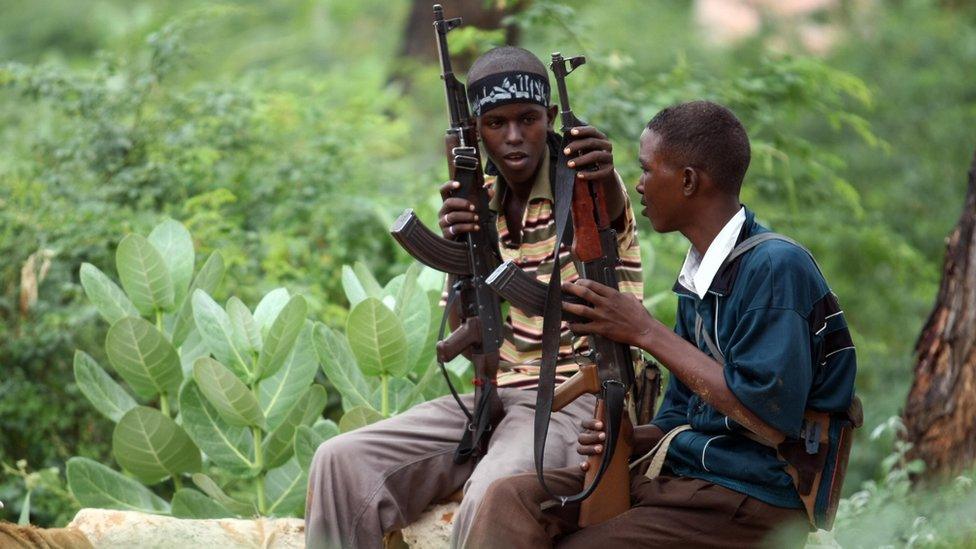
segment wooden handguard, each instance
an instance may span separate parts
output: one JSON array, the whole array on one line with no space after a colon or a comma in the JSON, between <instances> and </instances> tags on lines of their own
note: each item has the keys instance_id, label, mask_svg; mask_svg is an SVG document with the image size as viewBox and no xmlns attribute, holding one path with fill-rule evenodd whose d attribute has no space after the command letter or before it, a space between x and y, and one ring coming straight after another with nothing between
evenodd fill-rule
<instances>
[{"instance_id":1,"label":"wooden handguard","mask_svg":"<svg viewBox=\"0 0 976 549\"><path fill-rule=\"evenodd\" d=\"M571 209L573 220L574 235L571 249L574 257L582 262L592 261L603 254L600 240L599 229L594 218L594 203L590 191L590 183L584 180L576 179L574 186Z\"/></svg>"},{"instance_id":2,"label":"wooden handguard","mask_svg":"<svg viewBox=\"0 0 976 549\"><path fill-rule=\"evenodd\" d=\"M626 409L623 414L620 431L612 459L599 483L591 495L581 503L578 525L582 528L601 523L627 511L630 507L630 480L629 459L633 450L633 427ZM588 467L583 485L591 483L600 465L601 455L592 455L587 458ZM595 418L607 425L603 399L597 401Z\"/></svg>"}]
</instances>

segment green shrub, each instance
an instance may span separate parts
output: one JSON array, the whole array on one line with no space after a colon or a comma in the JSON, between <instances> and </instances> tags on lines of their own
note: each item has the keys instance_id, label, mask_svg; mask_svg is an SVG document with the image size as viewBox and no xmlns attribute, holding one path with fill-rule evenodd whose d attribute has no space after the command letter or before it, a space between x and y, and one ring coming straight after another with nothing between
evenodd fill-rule
<instances>
[{"instance_id":1,"label":"green shrub","mask_svg":"<svg viewBox=\"0 0 976 549\"><path fill-rule=\"evenodd\" d=\"M353 267L343 267L342 284L351 306L344 335L320 322L315 325L314 341L325 375L342 396L343 414L339 422L340 431L344 432L406 410L417 403L446 394L447 388L434 356L442 309L438 304L443 286L444 275L414 262L405 273L393 278L382 287L365 265L358 263ZM453 383L461 392L471 390L471 384L462 380L471 366L463 356L446 365Z\"/></svg>"},{"instance_id":2,"label":"green shrub","mask_svg":"<svg viewBox=\"0 0 976 549\"><path fill-rule=\"evenodd\" d=\"M68 486L81 505L146 511L193 518L234 516L300 514L304 506L306 468L295 449L296 429L307 426L319 442L335 432L335 425L320 418L327 401L324 387L313 382L318 363L311 347L312 326L304 299L279 288L267 294L253 311L234 296L222 307L210 297L225 274L222 256L214 251L196 272L193 239L182 225L169 219L155 227L148 237L130 233L117 245L116 262L121 288L92 264L83 264L79 275L87 296L110 327L105 338L105 355L133 394L113 379L91 356L79 350L75 355L74 369L77 385L98 411L115 423L111 452L126 476L92 459L77 457L67 461ZM172 480L172 501L167 501L146 487ZM184 478L189 476L200 491L185 487Z\"/></svg>"}]
</instances>

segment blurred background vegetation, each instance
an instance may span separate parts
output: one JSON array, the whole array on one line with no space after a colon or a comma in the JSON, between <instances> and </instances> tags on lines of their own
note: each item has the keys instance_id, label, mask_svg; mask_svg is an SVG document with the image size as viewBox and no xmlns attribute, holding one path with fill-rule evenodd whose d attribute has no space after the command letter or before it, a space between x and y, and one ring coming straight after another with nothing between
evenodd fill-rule
<instances>
[{"instance_id":1,"label":"blurred background vegetation","mask_svg":"<svg viewBox=\"0 0 976 549\"><path fill-rule=\"evenodd\" d=\"M126 231L144 233L167 215L183 222L195 236L199 258L219 248L229 268L217 300L234 294L251 303L278 285L306 296L312 317L339 329L349 308L340 284L341 266L362 260L384 283L410 263L388 235L388 225L408 205L430 221L440 202L435 188L447 177L441 152L444 117L437 67L409 49L405 36L413 3L407 0L319 0L210 2L127 0L0 0L0 318L0 463L25 459L30 469L60 468L72 454L109 462L110 425L81 397L70 371L74 348L98 354L106 328L82 294L77 271L83 260L114 273L114 245ZM804 16L820 35L778 14L761 11L757 29L740 39L724 40L701 20L700 3L668 1L490 1L487 7L509 13L504 28L452 34L454 50L469 57L513 37L547 61L550 51L587 55L589 62L571 82L575 111L614 139L616 164L628 183L637 183L636 139L650 115L669 103L703 97L725 102L742 118L753 140L754 156L743 199L769 225L804 242L815 253L845 308L859 351L859 384L869 429L898 414L911 381L913 344L937 291L945 237L959 216L976 136L976 9L963 2L924 0L822 2L825 7ZM672 322L675 299L669 291L687 246L679 235L655 235L641 219L647 296L657 316ZM856 444L846 490L891 478L892 427ZM62 525L74 511L69 495L54 488L34 494L33 523ZM11 466L0 480L0 496L12 517L24 483ZM339 413L339 402L331 402L326 415Z\"/></svg>"}]
</instances>

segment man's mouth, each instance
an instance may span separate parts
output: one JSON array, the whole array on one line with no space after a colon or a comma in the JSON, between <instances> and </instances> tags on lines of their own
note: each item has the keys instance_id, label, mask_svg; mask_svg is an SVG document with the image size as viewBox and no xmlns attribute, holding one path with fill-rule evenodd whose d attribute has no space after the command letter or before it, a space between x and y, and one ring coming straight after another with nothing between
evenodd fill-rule
<instances>
[{"instance_id":1,"label":"man's mouth","mask_svg":"<svg viewBox=\"0 0 976 549\"><path fill-rule=\"evenodd\" d=\"M504 155L503 158L508 163L514 165L523 163L524 161L528 159L528 155L523 152L511 152Z\"/></svg>"}]
</instances>

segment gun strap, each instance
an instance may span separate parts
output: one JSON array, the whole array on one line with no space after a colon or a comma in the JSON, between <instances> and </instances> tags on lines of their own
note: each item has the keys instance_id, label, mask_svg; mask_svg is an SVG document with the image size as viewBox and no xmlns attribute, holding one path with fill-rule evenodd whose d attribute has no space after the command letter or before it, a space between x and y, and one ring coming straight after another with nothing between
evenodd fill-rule
<instances>
[{"instance_id":1,"label":"gun strap","mask_svg":"<svg viewBox=\"0 0 976 549\"><path fill-rule=\"evenodd\" d=\"M452 395L461 410L467 418L466 426L455 452L454 460L455 464L462 464L472 457L477 457L476 452L482 441L492 431L490 408L492 397L496 389L494 385L490 383L481 391L479 400L475 402L473 412L465 406L450 378L445 364L438 357L437 362ZM449 291L438 334L438 340L443 340L449 315L452 308L458 296L458 292L452 284Z\"/></svg>"},{"instance_id":2,"label":"gun strap","mask_svg":"<svg viewBox=\"0 0 976 549\"><path fill-rule=\"evenodd\" d=\"M627 388L620 382L603 382L601 397L605 399L607 434L604 446L605 450L598 470L591 484L577 494L566 496L554 494L547 485L544 476L545 446L551 417L555 386L556 368L560 346L562 314L561 271L559 263L560 250L569 222L576 172L567 166L568 160L563 151L569 139L565 134L556 158L556 172L554 188L554 214L556 227L555 244L553 251L554 266L548 283L545 307L543 318L542 353L534 423L534 456L537 475L541 485L547 494L562 505L581 501L590 495L600 481L613 456L621 426Z\"/></svg>"},{"instance_id":3,"label":"gun strap","mask_svg":"<svg viewBox=\"0 0 976 549\"><path fill-rule=\"evenodd\" d=\"M819 265L813 255L804 247L789 237L773 232L765 232L748 237L737 245L733 249L725 259L719 269L720 271L730 264L736 259L760 244L772 240L778 240L788 242L806 252L822 275ZM699 346L703 343L716 361L723 366L725 365L725 357L721 350L709 333L703 326L703 321L700 315L696 314L694 331L696 340ZM719 337L716 331L715 337Z\"/></svg>"},{"instance_id":4,"label":"gun strap","mask_svg":"<svg viewBox=\"0 0 976 549\"><path fill-rule=\"evenodd\" d=\"M453 285L449 285L448 295L441 321L438 334L438 342L444 339L447 323L451 310L458 296L458 292ZM464 404L450 378L445 365L438 356L437 362L449 389L453 397L460 408L467 418L469 423L473 421L472 414Z\"/></svg>"},{"instance_id":5,"label":"gun strap","mask_svg":"<svg viewBox=\"0 0 976 549\"><path fill-rule=\"evenodd\" d=\"M815 505L819 489L820 474L826 462L830 414L807 409L804 414L804 432L801 440L787 440L777 445L772 444L749 430L741 431L741 435L777 451L779 458L788 463L786 469L792 478L811 525L815 528L819 527L816 516ZM766 232L757 234L745 239L732 250L723 262L720 271L742 255L764 242L772 240L786 241L807 253L822 276L822 270L811 252L793 239L774 232ZM703 343L715 361L724 367L726 363L726 359L720 348L704 326L701 316L696 313L694 330L696 341L699 346ZM807 429L813 427L819 428L819 431L814 430L816 441L821 448L813 453L800 447L812 436ZM691 426L680 426L667 434L685 430ZM852 401L852 409L860 405L859 401L855 405ZM664 455L659 459L663 463Z\"/></svg>"}]
</instances>

